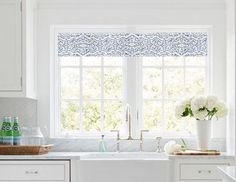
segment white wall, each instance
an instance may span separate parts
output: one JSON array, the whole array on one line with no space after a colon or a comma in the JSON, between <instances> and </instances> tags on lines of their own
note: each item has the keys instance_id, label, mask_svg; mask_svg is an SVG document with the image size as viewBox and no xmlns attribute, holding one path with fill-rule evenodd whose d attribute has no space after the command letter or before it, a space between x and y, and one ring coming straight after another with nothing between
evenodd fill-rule
<instances>
[{"instance_id":1,"label":"white wall","mask_svg":"<svg viewBox=\"0 0 236 182\"><path fill-rule=\"evenodd\" d=\"M235 107L236 103L235 88L236 83L235 82L235 55L236 47L235 42L236 44L236 38L235 34L236 30L236 17L235 19L236 11L236 5L235 0L227 0L227 12L226 16L227 20L227 69L226 67L227 73L227 102L229 105L230 111L229 111L227 127L227 149L228 153L233 154L235 154L236 149L235 140L235 133L236 135L235 126Z\"/></svg>"},{"instance_id":2,"label":"white wall","mask_svg":"<svg viewBox=\"0 0 236 182\"><path fill-rule=\"evenodd\" d=\"M226 84L226 54L225 50L226 42L225 33L226 29L225 16L225 7L224 0L148 0L144 1L138 0L115 0L105 1L89 0L38 0L39 2L38 7L37 32L37 48L38 70L38 121L42 126L45 125L49 126L50 118L50 26L59 24L80 25L164 25L212 25L213 41L212 74L214 79L212 83L212 92L221 98L225 100L226 96L225 92ZM218 121L214 128L214 137L225 137L225 123L222 121Z\"/></svg>"},{"instance_id":3,"label":"white wall","mask_svg":"<svg viewBox=\"0 0 236 182\"><path fill-rule=\"evenodd\" d=\"M33 99L21 98L0 98L0 115L1 121L4 116L13 116L11 117L18 116L19 118L19 122L21 126L25 126L29 127L33 126L37 126L37 101Z\"/></svg>"}]
</instances>

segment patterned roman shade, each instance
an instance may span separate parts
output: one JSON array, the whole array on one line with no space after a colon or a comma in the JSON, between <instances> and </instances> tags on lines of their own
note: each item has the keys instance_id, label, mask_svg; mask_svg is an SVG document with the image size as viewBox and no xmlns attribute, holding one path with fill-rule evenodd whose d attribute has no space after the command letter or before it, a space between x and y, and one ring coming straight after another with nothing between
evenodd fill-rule
<instances>
[{"instance_id":1,"label":"patterned roman shade","mask_svg":"<svg viewBox=\"0 0 236 182\"><path fill-rule=\"evenodd\" d=\"M160 56L206 56L208 47L208 36L206 32L160 32L156 33L58 33L58 56L101 56L140 57L145 56L149 57Z\"/></svg>"}]
</instances>

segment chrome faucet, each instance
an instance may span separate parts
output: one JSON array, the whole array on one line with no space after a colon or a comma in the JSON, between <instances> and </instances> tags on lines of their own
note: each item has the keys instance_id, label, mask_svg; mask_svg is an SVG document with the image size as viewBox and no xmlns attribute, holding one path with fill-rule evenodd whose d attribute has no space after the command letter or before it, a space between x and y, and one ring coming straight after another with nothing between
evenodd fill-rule
<instances>
[{"instance_id":1,"label":"chrome faucet","mask_svg":"<svg viewBox=\"0 0 236 182\"><path fill-rule=\"evenodd\" d=\"M161 141L162 137L156 137L157 143L157 151L155 152L160 153L162 152L161 147Z\"/></svg>"},{"instance_id":2,"label":"chrome faucet","mask_svg":"<svg viewBox=\"0 0 236 182\"><path fill-rule=\"evenodd\" d=\"M149 130L141 130L140 133L140 152L144 151L143 150L143 133L145 132L149 132Z\"/></svg>"},{"instance_id":3,"label":"chrome faucet","mask_svg":"<svg viewBox=\"0 0 236 182\"><path fill-rule=\"evenodd\" d=\"M128 103L126 106L126 111L125 120L128 126L128 138L124 139L121 139L120 136L120 131L118 130L111 130L111 132L115 132L117 133L116 140L117 149L115 150L118 152L120 152L120 141L123 140L139 140L140 142L140 151L143 151L143 133L145 132L149 132L149 130L141 130L140 133L140 138L134 139L132 136L132 132L131 115L130 106Z\"/></svg>"},{"instance_id":4,"label":"chrome faucet","mask_svg":"<svg viewBox=\"0 0 236 182\"><path fill-rule=\"evenodd\" d=\"M119 152L120 152L120 131L118 130L111 130L111 132L116 132L117 133L116 140L116 151Z\"/></svg>"},{"instance_id":5,"label":"chrome faucet","mask_svg":"<svg viewBox=\"0 0 236 182\"><path fill-rule=\"evenodd\" d=\"M128 136L127 140L134 140L132 137L132 132L131 119L131 115L130 106L128 103L126 106L126 122L128 125Z\"/></svg>"}]
</instances>

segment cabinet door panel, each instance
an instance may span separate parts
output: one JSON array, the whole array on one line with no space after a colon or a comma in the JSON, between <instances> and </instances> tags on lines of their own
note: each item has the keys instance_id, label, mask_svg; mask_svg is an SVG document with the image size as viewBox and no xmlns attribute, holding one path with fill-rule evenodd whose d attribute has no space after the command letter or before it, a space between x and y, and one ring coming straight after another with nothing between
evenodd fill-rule
<instances>
[{"instance_id":1,"label":"cabinet door panel","mask_svg":"<svg viewBox=\"0 0 236 182\"><path fill-rule=\"evenodd\" d=\"M21 4L20 0L0 0L0 91L17 91L22 89L21 86L21 44Z\"/></svg>"},{"instance_id":2,"label":"cabinet door panel","mask_svg":"<svg viewBox=\"0 0 236 182\"><path fill-rule=\"evenodd\" d=\"M36 161L0 161L0 182L2 181L6 182L7 181L23 181L21 182L28 181L32 181L36 182L38 181L42 181L46 182L49 181L58 182L56 181L65 182L69 182L70 177L69 176L70 172L69 165L70 165L69 161L52 161L48 160L44 161L40 161L34 160Z\"/></svg>"}]
</instances>

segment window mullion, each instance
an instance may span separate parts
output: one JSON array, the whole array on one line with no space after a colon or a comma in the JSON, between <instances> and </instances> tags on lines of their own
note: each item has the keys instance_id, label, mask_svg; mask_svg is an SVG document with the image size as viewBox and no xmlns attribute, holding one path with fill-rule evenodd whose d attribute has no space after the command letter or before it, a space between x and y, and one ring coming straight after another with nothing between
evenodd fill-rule
<instances>
[{"instance_id":1,"label":"window mullion","mask_svg":"<svg viewBox=\"0 0 236 182\"><path fill-rule=\"evenodd\" d=\"M131 122L132 127L131 129L132 133L132 137L138 137L137 132L138 125L137 120L137 89L136 91L137 85L136 68L136 58L130 57L128 58L127 59L127 102L130 106L131 112ZM128 125L127 126L128 128Z\"/></svg>"},{"instance_id":2,"label":"window mullion","mask_svg":"<svg viewBox=\"0 0 236 182\"><path fill-rule=\"evenodd\" d=\"M167 123L165 121L165 71L166 67L165 69L164 57L162 57L162 70L161 68L162 72L162 92L161 99L162 97L161 104L161 122L160 122L163 127L164 130L164 126L165 127Z\"/></svg>"},{"instance_id":3,"label":"window mullion","mask_svg":"<svg viewBox=\"0 0 236 182\"><path fill-rule=\"evenodd\" d=\"M101 122L100 120L101 124L101 129L103 132L104 128L104 121L105 117L104 110L104 57L102 57L101 60Z\"/></svg>"},{"instance_id":4,"label":"window mullion","mask_svg":"<svg viewBox=\"0 0 236 182\"><path fill-rule=\"evenodd\" d=\"M184 95L186 95L186 57L183 57L184 61L184 88L183 86L184 90Z\"/></svg>"},{"instance_id":5,"label":"window mullion","mask_svg":"<svg viewBox=\"0 0 236 182\"><path fill-rule=\"evenodd\" d=\"M80 115L79 113L80 120L80 124L79 122L80 126L80 130L82 131L84 130L83 125L83 61L81 56L80 58L80 102L79 100L80 104Z\"/></svg>"},{"instance_id":6,"label":"window mullion","mask_svg":"<svg viewBox=\"0 0 236 182\"><path fill-rule=\"evenodd\" d=\"M143 129L144 124L143 121L143 89L143 71L142 67L143 65L142 61L143 61L141 56L140 58L136 58L135 62L136 62L136 80L136 91L137 89L136 96L136 106L137 110L136 115L136 121L137 125L136 129L136 133L139 134L139 132L142 128Z\"/></svg>"}]
</instances>

